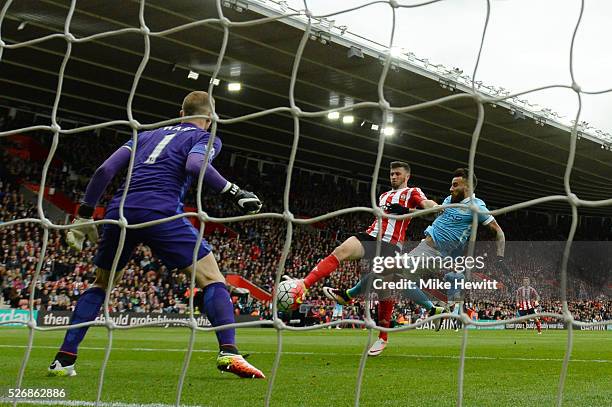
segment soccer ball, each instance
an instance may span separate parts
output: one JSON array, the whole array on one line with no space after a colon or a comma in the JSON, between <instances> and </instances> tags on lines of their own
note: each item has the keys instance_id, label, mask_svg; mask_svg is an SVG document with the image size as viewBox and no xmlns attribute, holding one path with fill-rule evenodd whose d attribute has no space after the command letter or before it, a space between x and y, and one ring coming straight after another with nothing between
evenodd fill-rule
<instances>
[{"instance_id":1,"label":"soccer ball","mask_svg":"<svg viewBox=\"0 0 612 407\"><path fill-rule=\"evenodd\" d=\"M292 311L298 309L302 302L302 297L304 293L303 287L298 280L291 279L282 281L277 288L278 295L277 300L277 306L279 311Z\"/></svg>"}]
</instances>

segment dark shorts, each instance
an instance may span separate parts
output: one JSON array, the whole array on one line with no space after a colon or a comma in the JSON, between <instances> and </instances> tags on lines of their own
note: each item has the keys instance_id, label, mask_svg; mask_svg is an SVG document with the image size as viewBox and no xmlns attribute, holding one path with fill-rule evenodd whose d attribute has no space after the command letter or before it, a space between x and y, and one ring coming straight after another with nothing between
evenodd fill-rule
<instances>
[{"instance_id":1,"label":"dark shorts","mask_svg":"<svg viewBox=\"0 0 612 407\"><path fill-rule=\"evenodd\" d=\"M371 236L364 232L361 232L354 235L362 244L364 248L364 255L363 259L368 260L372 260L376 255L376 238ZM397 251L398 253L400 249L396 246L387 242L381 241L380 248L380 256L385 257L395 257Z\"/></svg>"},{"instance_id":2,"label":"dark shorts","mask_svg":"<svg viewBox=\"0 0 612 407\"><path fill-rule=\"evenodd\" d=\"M182 269L192 265L193 255L198 236L198 230L184 217L141 229L127 229L124 246L117 267L118 271L125 267L135 247L141 242L150 247L154 255L158 257L168 269ZM94 259L94 264L103 269L110 270L117 250L120 234L120 229L117 225L103 224L102 235L98 245L98 250ZM124 215L129 224L141 223L165 218L168 217L156 211L144 210L124 209ZM209 254L212 249L205 239L202 239L197 258L198 260ZM105 219L118 219L118 210L112 209L105 215Z\"/></svg>"},{"instance_id":3,"label":"dark shorts","mask_svg":"<svg viewBox=\"0 0 612 407\"><path fill-rule=\"evenodd\" d=\"M518 310L518 312L519 316L531 315L536 313L535 310L536 309L530 308L532 309L522 310Z\"/></svg>"}]
</instances>

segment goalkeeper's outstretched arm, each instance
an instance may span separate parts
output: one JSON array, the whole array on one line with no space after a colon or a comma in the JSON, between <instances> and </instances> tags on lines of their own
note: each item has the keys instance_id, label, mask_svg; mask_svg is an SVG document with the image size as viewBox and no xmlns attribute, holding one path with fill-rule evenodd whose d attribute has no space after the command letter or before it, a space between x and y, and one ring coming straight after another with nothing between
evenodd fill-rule
<instances>
[{"instance_id":1,"label":"goalkeeper's outstretched arm","mask_svg":"<svg viewBox=\"0 0 612 407\"><path fill-rule=\"evenodd\" d=\"M110 182L114 177L118 173L126 167L129 163L131 151L128 147L122 146L117 150L97 169L87 185L86 191L79 210L79 216L84 217L91 217L94 209L97 203ZM86 213L80 213L82 207Z\"/></svg>"},{"instance_id":2,"label":"goalkeeper's outstretched arm","mask_svg":"<svg viewBox=\"0 0 612 407\"><path fill-rule=\"evenodd\" d=\"M127 166L129 162L131 151L126 146L122 146L111 155L95 172L88 184L85 195L78 209L77 216L73 221L72 226L67 233L66 240L69 246L77 251L81 251L86 238L93 243L97 242L98 238L98 234L96 226L90 223L97 203L110 182L118 172Z\"/></svg>"},{"instance_id":3,"label":"goalkeeper's outstretched arm","mask_svg":"<svg viewBox=\"0 0 612 407\"><path fill-rule=\"evenodd\" d=\"M204 184L214 191L231 197L238 206L245 212L249 214L254 214L259 212L262 206L261 202L257 196L253 193L245 190L240 189L237 185L225 179L210 162L204 175ZM199 175L200 170L204 162L205 155L200 153L190 153L187 158L186 171L196 179Z\"/></svg>"}]
</instances>

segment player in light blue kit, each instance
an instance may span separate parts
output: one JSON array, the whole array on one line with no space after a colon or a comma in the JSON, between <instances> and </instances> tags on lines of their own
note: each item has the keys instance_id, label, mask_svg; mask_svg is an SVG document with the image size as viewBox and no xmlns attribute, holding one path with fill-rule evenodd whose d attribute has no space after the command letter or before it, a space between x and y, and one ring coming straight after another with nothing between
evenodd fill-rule
<instances>
[{"instance_id":1,"label":"player in light blue kit","mask_svg":"<svg viewBox=\"0 0 612 407\"><path fill-rule=\"evenodd\" d=\"M465 279L465 276L463 272L455 271L450 271L444 275L444 282L451 282L451 287L447 291L447 302L449 306L452 306L451 313L454 315L459 315L461 308L463 305L463 290L457 287L457 281L461 281ZM461 326L461 322L458 320L456 320L455 330L457 331Z\"/></svg>"},{"instance_id":2,"label":"player in light blue kit","mask_svg":"<svg viewBox=\"0 0 612 407\"><path fill-rule=\"evenodd\" d=\"M245 213L258 213L262 204L255 194L241 189L221 176L211 164L222 148L221 139L216 136L209 155L209 163L204 163L210 135L207 131L211 124L211 119L189 119L177 124L139 133L133 171L124 207L124 215L130 225L163 219L183 212L183 199L193 180L197 178L203 165L207 165L204 181L209 188L231 198ZM141 229L127 229L113 285L119 280L135 246L140 243L147 245L169 270L176 269L191 273L192 260L199 232L185 217ZM94 244L98 239L96 226L85 223L91 220L96 204L113 177L128 166L133 145L131 140L116 151L98 168L88 184L85 196L66 239L71 247L80 252L86 237ZM198 250L195 272L197 286L203 290L204 309L212 325L219 326L234 323L233 306L222 275L208 243L203 239ZM97 267L94 285L80 296L71 319L71 325L91 321L97 317L104 300L113 260L118 247L120 228L114 225L105 224L94 262ZM219 348L217 368L243 377L264 378L263 373L245 360L240 354L235 343L235 329L216 331ZM48 371L52 376L74 376L78 347L89 328L68 329L63 343ZM211 101L205 91L194 91L185 96L180 116L211 115ZM106 208L105 219L119 219L119 206L125 185L123 184Z\"/></svg>"},{"instance_id":3,"label":"player in light blue kit","mask_svg":"<svg viewBox=\"0 0 612 407\"><path fill-rule=\"evenodd\" d=\"M433 260L449 256L453 258L463 255L472 230L472 212L469 208L459 207L451 207L444 210L425 231L425 238L406 256L420 258L420 264L436 264ZM489 212L483 201L475 196L468 186L469 170L465 168L460 168L454 171L450 189L450 195L444 199L443 204L460 203L468 205L475 204L481 211ZM486 226L494 232L496 237L496 249L498 266L505 270L507 269L503 261L505 246L505 234L492 215L485 213L478 213L478 224ZM433 304L422 290L417 288L405 290L405 295L428 310L430 316L442 313ZM346 292L348 298L353 298L363 292L364 288L372 284L360 282ZM376 341L372 347L377 355L381 353L386 344ZM416 273L426 267L410 270L404 270L404 272ZM437 320L436 329L439 329L441 320ZM477 181L474 175L473 180L475 189ZM373 273L369 276L376 277L380 276Z\"/></svg>"}]
</instances>

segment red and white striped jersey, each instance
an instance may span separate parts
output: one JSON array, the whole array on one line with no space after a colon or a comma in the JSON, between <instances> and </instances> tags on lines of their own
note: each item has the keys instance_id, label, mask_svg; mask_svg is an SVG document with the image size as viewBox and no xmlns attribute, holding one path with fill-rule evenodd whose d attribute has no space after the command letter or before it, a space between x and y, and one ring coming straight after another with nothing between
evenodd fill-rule
<instances>
[{"instance_id":1,"label":"red and white striped jersey","mask_svg":"<svg viewBox=\"0 0 612 407\"><path fill-rule=\"evenodd\" d=\"M387 191L379 196L379 207L383 207L390 204L397 203L408 208L415 208L420 207L422 201L428 200L420 188L412 187L409 187L400 189ZM403 244L405 239L406 231L411 219L407 219L399 220L395 219L383 218L381 228L382 235L381 240L394 245ZM375 219L371 226L365 232L376 239L378 234L378 219Z\"/></svg>"},{"instance_id":2,"label":"red and white striped jersey","mask_svg":"<svg viewBox=\"0 0 612 407\"><path fill-rule=\"evenodd\" d=\"M529 286L525 287L526 286L521 286L516 292L516 303L519 310L527 310L535 308L536 306L535 302L539 300L539 296L537 292L533 287Z\"/></svg>"}]
</instances>

